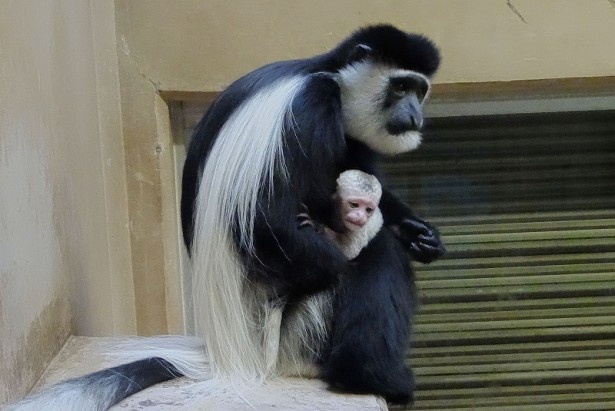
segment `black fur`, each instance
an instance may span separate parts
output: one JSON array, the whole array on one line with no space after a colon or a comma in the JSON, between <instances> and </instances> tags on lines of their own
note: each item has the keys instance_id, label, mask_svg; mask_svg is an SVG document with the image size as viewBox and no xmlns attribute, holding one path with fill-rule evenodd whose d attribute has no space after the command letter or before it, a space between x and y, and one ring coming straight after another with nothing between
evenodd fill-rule
<instances>
[{"instance_id":1,"label":"black fur","mask_svg":"<svg viewBox=\"0 0 615 411\"><path fill-rule=\"evenodd\" d=\"M102 370L82 376L62 381L31 397L25 399L23 404L16 404L16 408L9 408L19 410L24 404L29 411L38 405L47 410L44 398L50 399L54 396L61 395L62 392L79 392L82 401L79 405L83 407L87 405L88 409L97 410L105 410L126 398L153 385L182 376L173 365L161 358L153 357ZM76 409L76 404L70 403L62 404L68 409ZM29 401L34 401L34 405Z\"/></svg>"},{"instance_id":2,"label":"black fur","mask_svg":"<svg viewBox=\"0 0 615 411\"><path fill-rule=\"evenodd\" d=\"M418 34L408 33L399 30L391 25L381 24L363 28L356 31L329 53L309 60L317 60L322 71L333 72L357 60L361 60L368 57L377 62L400 68L419 72L429 77L433 75L439 67L440 59L439 51L433 42L428 38ZM360 46L368 46L369 51ZM361 47L361 51L357 53L357 47Z\"/></svg>"},{"instance_id":3,"label":"black fur","mask_svg":"<svg viewBox=\"0 0 615 411\"><path fill-rule=\"evenodd\" d=\"M98 380L110 377L117 379L117 389L114 404L150 386L182 376L176 368L164 359L153 357L147 359L141 360L96 372L82 378L89 378L93 380Z\"/></svg>"},{"instance_id":4,"label":"black fur","mask_svg":"<svg viewBox=\"0 0 615 411\"><path fill-rule=\"evenodd\" d=\"M404 362L410 336L410 324L416 301L412 273L408 261L400 244L388 229L383 229L363 252L355 259L356 267L348 281L343 284L337 294L335 309L335 317L331 339L331 351L325 363L323 375L332 385L343 390L361 393L379 393L392 402L405 403L412 401L414 385L413 374Z\"/></svg>"},{"instance_id":5,"label":"black fur","mask_svg":"<svg viewBox=\"0 0 615 411\"><path fill-rule=\"evenodd\" d=\"M307 85L293 102L295 128L286 132L284 153L290 179L289 183L278 178L272 198L264 190L261 196L254 231L255 256L240 251L251 279L269 285L275 294L290 302L319 291L339 287L330 342L330 355L324 359L323 376L330 384L348 391L380 394L395 402L409 402L412 398L414 384L411 371L404 365L404 355L409 342L410 325L415 299L407 251L417 260L428 262L440 256L444 250L436 230L412 214L410 209L385 188L380 205L386 225L391 226L397 237L388 229L383 230L353 263L349 264L339 249L328 239L312 227L297 228L296 216L308 208L314 220L324 222L332 213L331 195L335 190L335 180L340 173L351 168L378 175L378 154L345 134L341 113L340 89L332 76L348 64L360 60L368 59L431 76L439 65L439 53L431 41L419 35L405 33L387 24L358 30L331 52L313 58L275 63L258 69L236 81L221 94L197 126L188 153L183 173L182 224L186 245L191 248L194 205L201 171L218 133L232 112L243 102L264 87L281 78L299 75L310 76Z\"/></svg>"}]
</instances>

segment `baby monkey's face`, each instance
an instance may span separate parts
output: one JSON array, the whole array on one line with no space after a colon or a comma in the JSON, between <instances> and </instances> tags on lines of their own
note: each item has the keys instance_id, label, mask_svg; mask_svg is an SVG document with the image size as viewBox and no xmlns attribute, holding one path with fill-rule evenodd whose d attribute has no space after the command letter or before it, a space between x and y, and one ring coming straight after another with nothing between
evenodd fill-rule
<instances>
[{"instance_id":1,"label":"baby monkey's face","mask_svg":"<svg viewBox=\"0 0 615 411\"><path fill-rule=\"evenodd\" d=\"M376 209L377 203L369 196L359 192L353 193L343 193L340 197L340 203L341 215L344 226L349 230L356 231L363 227Z\"/></svg>"}]
</instances>

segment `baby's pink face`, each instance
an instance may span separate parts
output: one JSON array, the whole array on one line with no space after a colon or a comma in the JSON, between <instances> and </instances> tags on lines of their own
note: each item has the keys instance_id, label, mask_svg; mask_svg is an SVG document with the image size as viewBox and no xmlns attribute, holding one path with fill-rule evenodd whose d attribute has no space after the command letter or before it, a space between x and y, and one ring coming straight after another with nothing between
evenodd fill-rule
<instances>
[{"instance_id":1,"label":"baby's pink face","mask_svg":"<svg viewBox=\"0 0 615 411\"><path fill-rule=\"evenodd\" d=\"M354 194L346 193L340 199L341 214L345 227L349 230L354 231L358 230L364 226L373 213L377 206L376 202L368 196L355 193Z\"/></svg>"}]
</instances>

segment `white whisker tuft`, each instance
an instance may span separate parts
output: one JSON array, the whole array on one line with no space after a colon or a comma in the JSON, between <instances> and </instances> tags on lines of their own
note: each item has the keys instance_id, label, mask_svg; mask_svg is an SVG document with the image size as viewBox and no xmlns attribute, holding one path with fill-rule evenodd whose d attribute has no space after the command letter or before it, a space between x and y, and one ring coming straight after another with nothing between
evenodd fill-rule
<instances>
[{"instance_id":1,"label":"white whisker tuft","mask_svg":"<svg viewBox=\"0 0 615 411\"><path fill-rule=\"evenodd\" d=\"M421 143L422 138L420 131L409 131L395 135L390 134L386 128L386 121L382 107L390 77L401 76L409 74L421 77L429 84L429 79L421 73L394 68L369 61L364 61L347 66L341 70L336 77L340 86L342 103L344 124L349 136L364 143L377 152L390 155L398 154L416 149Z\"/></svg>"}]
</instances>

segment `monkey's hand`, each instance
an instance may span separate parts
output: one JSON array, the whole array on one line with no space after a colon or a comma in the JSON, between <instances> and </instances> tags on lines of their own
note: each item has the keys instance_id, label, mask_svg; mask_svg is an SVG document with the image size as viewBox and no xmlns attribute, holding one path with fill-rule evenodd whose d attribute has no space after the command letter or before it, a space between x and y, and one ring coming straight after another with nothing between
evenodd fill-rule
<instances>
[{"instance_id":1,"label":"monkey's hand","mask_svg":"<svg viewBox=\"0 0 615 411\"><path fill-rule=\"evenodd\" d=\"M390 226L393 231L404 245L409 248L409 251L414 260L426 264L433 262L440 257L447 251L441 239L438 230L432 225L425 221L413 216L413 217L403 219L399 224Z\"/></svg>"},{"instance_id":2,"label":"monkey's hand","mask_svg":"<svg viewBox=\"0 0 615 411\"><path fill-rule=\"evenodd\" d=\"M293 201L292 194L280 187L276 199L261 207L256 215L254 227L254 257L248 255L252 272L258 280L271 285L279 295L292 300L336 287L344 274L350 270L348 260L336 244L331 242L324 234L317 232L316 226L322 226L300 208L293 212L287 205Z\"/></svg>"},{"instance_id":3,"label":"monkey's hand","mask_svg":"<svg viewBox=\"0 0 615 411\"><path fill-rule=\"evenodd\" d=\"M314 227L314 223L310 217L307 213L299 213L296 218L297 226L298 229L302 229L308 227Z\"/></svg>"},{"instance_id":4,"label":"monkey's hand","mask_svg":"<svg viewBox=\"0 0 615 411\"><path fill-rule=\"evenodd\" d=\"M310 227L317 233L322 235L330 240L340 248L345 254L349 259L356 257L356 254L351 257L348 256L345 251L342 236L338 233L325 225L314 221L311 218L307 212L304 212L297 214L296 221L297 221L298 229L301 230ZM365 244L364 245L359 248L363 248ZM307 210L307 207L304 208Z\"/></svg>"},{"instance_id":5,"label":"monkey's hand","mask_svg":"<svg viewBox=\"0 0 615 411\"><path fill-rule=\"evenodd\" d=\"M339 238L339 234L335 231L326 226L323 226L323 235L324 235L332 241L339 245L340 240Z\"/></svg>"}]
</instances>

